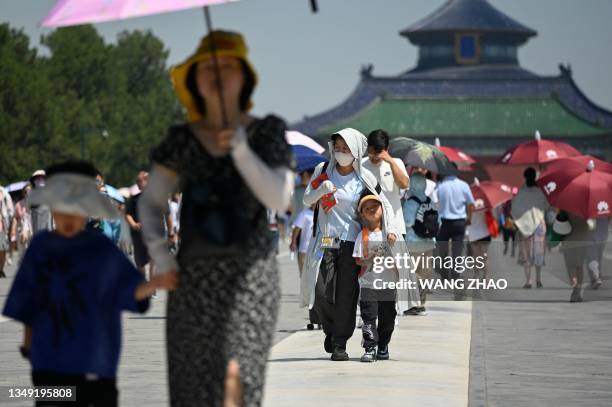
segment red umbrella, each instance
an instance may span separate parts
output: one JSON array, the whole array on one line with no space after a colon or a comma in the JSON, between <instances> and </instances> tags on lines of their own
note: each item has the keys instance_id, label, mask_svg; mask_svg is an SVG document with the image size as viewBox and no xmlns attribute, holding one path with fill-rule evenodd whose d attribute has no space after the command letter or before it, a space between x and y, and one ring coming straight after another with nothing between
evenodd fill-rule
<instances>
[{"instance_id":1,"label":"red umbrella","mask_svg":"<svg viewBox=\"0 0 612 407\"><path fill-rule=\"evenodd\" d=\"M546 173L554 171L565 168L569 166L577 166L581 169L583 169L588 165L589 161L593 161L595 170L604 172L608 173L612 173L612 164L602 160L596 158L589 155L574 156L576 157L563 158L552 161L546 164Z\"/></svg>"},{"instance_id":2,"label":"red umbrella","mask_svg":"<svg viewBox=\"0 0 612 407\"><path fill-rule=\"evenodd\" d=\"M435 145L441 152L445 154L450 161L456 163L459 167L464 166L468 166L477 162L475 159L464 152L458 149L450 147L445 146L441 146L439 138L435 138Z\"/></svg>"},{"instance_id":3,"label":"red umbrella","mask_svg":"<svg viewBox=\"0 0 612 407\"><path fill-rule=\"evenodd\" d=\"M546 195L551 205L579 216L585 219L610 216L610 206L612 202L612 174L597 170L595 163L591 161L585 166L569 166L553 171L548 171L538 179L537 183Z\"/></svg>"},{"instance_id":4,"label":"red umbrella","mask_svg":"<svg viewBox=\"0 0 612 407\"><path fill-rule=\"evenodd\" d=\"M483 181L481 182L475 177L474 182L470 187L474 198L474 209L479 210L492 209L501 204L513 198L512 187L501 182L495 181Z\"/></svg>"},{"instance_id":5,"label":"red umbrella","mask_svg":"<svg viewBox=\"0 0 612 407\"><path fill-rule=\"evenodd\" d=\"M502 155L498 162L503 164L530 165L536 164L539 165L561 158L571 157L580 155L580 152L568 144L561 142L549 140L542 140L539 131L536 131L534 140L516 145Z\"/></svg>"}]
</instances>

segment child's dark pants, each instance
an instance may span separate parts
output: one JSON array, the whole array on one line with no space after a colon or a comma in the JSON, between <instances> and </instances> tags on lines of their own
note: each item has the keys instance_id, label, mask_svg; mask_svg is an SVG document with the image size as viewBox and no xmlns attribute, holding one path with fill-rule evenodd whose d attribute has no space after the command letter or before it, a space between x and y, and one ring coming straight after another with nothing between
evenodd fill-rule
<instances>
[{"instance_id":1,"label":"child's dark pants","mask_svg":"<svg viewBox=\"0 0 612 407\"><path fill-rule=\"evenodd\" d=\"M363 347L367 349L378 346L379 349L385 349L389 343L395 326L395 319L397 314L395 306L395 301L360 301L360 305L361 317L363 321L362 331L363 339ZM378 319L378 327L377 324L377 317Z\"/></svg>"},{"instance_id":2,"label":"child's dark pants","mask_svg":"<svg viewBox=\"0 0 612 407\"><path fill-rule=\"evenodd\" d=\"M114 407L118 406L118 392L116 386L116 378L98 378L94 380L88 380L85 375L79 374L67 374L49 371L32 371L32 379L34 386L57 386L76 387L76 401L66 401L62 402L52 401L37 401L35 406L60 406L83 407Z\"/></svg>"}]
</instances>

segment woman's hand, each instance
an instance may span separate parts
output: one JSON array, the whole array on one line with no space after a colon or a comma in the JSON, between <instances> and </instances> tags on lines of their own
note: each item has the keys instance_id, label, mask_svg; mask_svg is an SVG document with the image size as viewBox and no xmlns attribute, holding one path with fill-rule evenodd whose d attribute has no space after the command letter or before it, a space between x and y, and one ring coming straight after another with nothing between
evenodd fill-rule
<instances>
[{"instance_id":1,"label":"woman's hand","mask_svg":"<svg viewBox=\"0 0 612 407\"><path fill-rule=\"evenodd\" d=\"M173 270L171 271L162 273L154 275L151 279L151 283L156 289L160 289L173 290L177 288L178 282L178 272Z\"/></svg>"},{"instance_id":2,"label":"woman's hand","mask_svg":"<svg viewBox=\"0 0 612 407\"><path fill-rule=\"evenodd\" d=\"M202 143L206 149L212 156L216 157L220 157L225 156L230 153L232 146L231 142L234 136L235 129L224 129L219 131L206 133L201 139Z\"/></svg>"},{"instance_id":3,"label":"woman's hand","mask_svg":"<svg viewBox=\"0 0 612 407\"><path fill-rule=\"evenodd\" d=\"M393 233L389 233L388 236L388 241L392 244L397 240L397 236Z\"/></svg>"},{"instance_id":4,"label":"woman's hand","mask_svg":"<svg viewBox=\"0 0 612 407\"><path fill-rule=\"evenodd\" d=\"M320 186L319 188L324 194L325 195L327 194L336 192L336 188L334 184L329 180L325 180Z\"/></svg>"},{"instance_id":5,"label":"woman's hand","mask_svg":"<svg viewBox=\"0 0 612 407\"><path fill-rule=\"evenodd\" d=\"M136 301L141 301L149 297L155 293L156 289L164 289L169 291L177 289L178 283L178 271L172 270L167 272L156 274L151 277L150 281L141 283L136 289L134 294Z\"/></svg>"}]
</instances>

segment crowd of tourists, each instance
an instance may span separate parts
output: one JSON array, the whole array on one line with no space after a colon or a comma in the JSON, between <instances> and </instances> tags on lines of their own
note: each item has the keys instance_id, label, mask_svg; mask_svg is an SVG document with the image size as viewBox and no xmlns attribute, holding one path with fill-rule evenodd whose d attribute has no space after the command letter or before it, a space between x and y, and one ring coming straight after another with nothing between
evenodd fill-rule
<instances>
[{"instance_id":1,"label":"crowd of tourists","mask_svg":"<svg viewBox=\"0 0 612 407\"><path fill-rule=\"evenodd\" d=\"M241 34L217 31L203 38L195 54L170 71L178 98L188 113L186 123L169 128L167 136L152 150L150 171L140 171L136 178L137 189L124 201L109 192L102 175L91 162L65 161L34 172L26 186L14 196L0 188L0 276L5 277L4 264L19 263L2 314L24 324L22 355L30 361L34 386L77 386L81 405L112 406L118 403L116 381L121 345L121 311L146 312L158 290L168 290L166 337L170 402L171 406L260 406L268 357L281 299L277 256L281 242L288 242L299 269L301 305L309 309L309 329L322 328L324 349L333 361L348 361L347 342L360 325L363 349L361 362L387 361L393 351L392 336L399 317L426 317L429 291L418 283L430 279L459 280L465 277L451 262L438 265L377 261L406 255L457 259L465 254L484 257L501 229L505 254L516 255L524 269L526 290L534 283L541 289L547 249L547 228L566 236L562 245L572 287L571 302L582 301L584 270L590 271L592 288L601 286L601 258L608 231L608 217L590 221L552 208L536 183L538 174L533 167L524 171L525 183L510 202L485 210L476 209L471 187L455 173L436 174L424 167L409 165L389 153L390 136L381 128L366 135L349 127L329 135L329 159L296 175L294 155L285 137L286 123L272 114L260 119L249 114L257 78ZM477 278L490 279L491 267L484 265ZM466 300L465 290L455 289L451 299ZM391 284L402 281L416 283L403 290ZM598 241L588 247L575 242Z\"/></svg>"}]
</instances>

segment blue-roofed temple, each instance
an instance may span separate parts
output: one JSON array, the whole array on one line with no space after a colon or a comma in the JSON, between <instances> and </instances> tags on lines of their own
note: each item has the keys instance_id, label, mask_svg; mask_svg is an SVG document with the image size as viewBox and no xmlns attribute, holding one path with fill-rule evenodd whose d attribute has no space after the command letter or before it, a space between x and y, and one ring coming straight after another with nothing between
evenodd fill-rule
<instances>
[{"instance_id":1,"label":"blue-roofed temple","mask_svg":"<svg viewBox=\"0 0 612 407\"><path fill-rule=\"evenodd\" d=\"M559 65L559 74L554 76L540 76L520 67L517 50L538 33L497 10L485 0L450 0L430 15L401 31L400 35L418 48L418 61L415 67L396 76L388 77L375 76L372 66L362 68L360 81L353 93L341 104L329 110L303 119L292 127L324 143L333 132L345 127L354 127L367 135L373 129L384 128L394 137L405 136L433 143L437 136L444 145L458 148L478 158L480 162L491 163L507 149L520 142L533 139L535 130L539 130L543 137L567 142L582 152L608 159L612 159L612 113L594 104L579 89L573 79L570 67ZM496 167L488 164L490 172Z\"/></svg>"}]
</instances>

